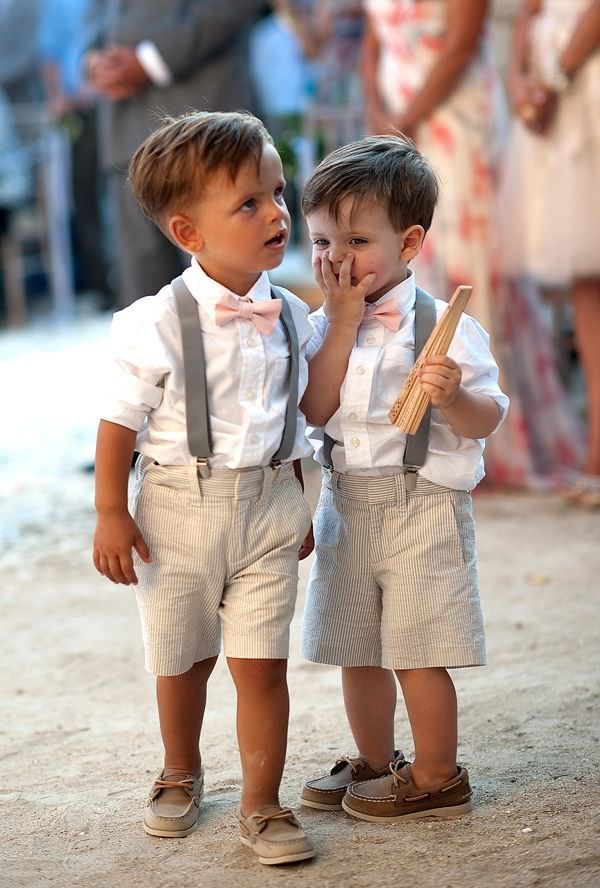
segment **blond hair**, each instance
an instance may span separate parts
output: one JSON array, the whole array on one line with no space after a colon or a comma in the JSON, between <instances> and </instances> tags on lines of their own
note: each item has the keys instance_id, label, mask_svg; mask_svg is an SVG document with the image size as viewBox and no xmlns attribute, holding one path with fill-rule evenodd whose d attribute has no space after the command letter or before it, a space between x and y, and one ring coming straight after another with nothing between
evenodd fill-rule
<instances>
[{"instance_id":1,"label":"blond hair","mask_svg":"<svg viewBox=\"0 0 600 888\"><path fill-rule=\"evenodd\" d=\"M250 159L254 159L258 168L265 143L272 144L273 140L261 121L250 113L240 112L213 112L193 111L176 118L163 117L161 126L149 135L135 152L129 165L128 183L143 212L161 227L167 214L186 207L200 198L207 179L218 169L225 169L234 181L241 166Z\"/></svg>"}]
</instances>

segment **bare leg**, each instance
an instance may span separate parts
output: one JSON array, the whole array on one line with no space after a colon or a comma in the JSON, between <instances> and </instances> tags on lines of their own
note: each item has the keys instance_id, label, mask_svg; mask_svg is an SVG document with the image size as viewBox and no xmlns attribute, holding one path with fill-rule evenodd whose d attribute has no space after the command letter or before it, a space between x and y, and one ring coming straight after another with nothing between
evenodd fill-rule
<instances>
[{"instance_id":1,"label":"bare leg","mask_svg":"<svg viewBox=\"0 0 600 888\"><path fill-rule=\"evenodd\" d=\"M200 734L205 710L207 682L218 658L214 657L196 663L185 673L174 676L158 676L156 686L161 734L165 750L164 764L165 776L185 774L199 775L201 762L199 747Z\"/></svg>"},{"instance_id":2,"label":"bare leg","mask_svg":"<svg viewBox=\"0 0 600 888\"><path fill-rule=\"evenodd\" d=\"M443 667L411 670L398 670L396 674L400 683L412 731L415 749L415 759L411 769L417 786L431 786L447 781L456 773L457 737L457 705L454 685L447 671Z\"/></svg>"},{"instance_id":3,"label":"bare leg","mask_svg":"<svg viewBox=\"0 0 600 888\"><path fill-rule=\"evenodd\" d=\"M376 667L343 667L342 672L342 679L345 707L350 726L360 757L365 759L374 770L381 770L393 759L394 747L394 719L396 703L396 682L392 671Z\"/></svg>"},{"instance_id":4,"label":"bare leg","mask_svg":"<svg viewBox=\"0 0 600 888\"><path fill-rule=\"evenodd\" d=\"M600 475L600 298L600 279L595 279L576 281L572 293L574 312L576 344L580 355L586 385L588 409L588 448L585 470L587 474Z\"/></svg>"},{"instance_id":5,"label":"bare leg","mask_svg":"<svg viewBox=\"0 0 600 888\"><path fill-rule=\"evenodd\" d=\"M243 776L243 786L241 802L241 812L243 816L248 816L259 807L279 804L279 789L285 761L289 708L289 701L286 676L287 660L228 658L228 664L237 692L237 732Z\"/></svg>"}]
</instances>

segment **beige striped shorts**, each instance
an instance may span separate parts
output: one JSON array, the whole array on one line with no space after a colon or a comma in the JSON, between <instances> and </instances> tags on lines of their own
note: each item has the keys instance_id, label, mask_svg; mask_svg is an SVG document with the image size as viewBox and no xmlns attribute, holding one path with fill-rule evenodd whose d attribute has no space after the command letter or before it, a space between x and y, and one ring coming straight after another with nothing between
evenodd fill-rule
<instances>
[{"instance_id":1,"label":"beige striped shorts","mask_svg":"<svg viewBox=\"0 0 600 888\"><path fill-rule=\"evenodd\" d=\"M158 675L176 675L187 671L196 662L219 654L222 636L224 653L229 657L279 659L288 657L289 627L294 611L298 579L298 551L310 525L310 511L290 462L273 469L213 470L209 479L199 479L194 466L159 466L145 456L138 461L133 499L133 514L149 548L153 562L147 564L134 555L138 584L135 589L142 625L147 670Z\"/></svg>"},{"instance_id":2,"label":"beige striped shorts","mask_svg":"<svg viewBox=\"0 0 600 888\"><path fill-rule=\"evenodd\" d=\"M470 493L438 486L418 476L415 491L407 491L403 474L382 477L348 476L325 472L314 522L316 556L309 581L302 631L302 655L311 661L342 666L374 666L397 669L483 665L485 661L485 638L478 589L474 523Z\"/></svg>"}]
</instances>

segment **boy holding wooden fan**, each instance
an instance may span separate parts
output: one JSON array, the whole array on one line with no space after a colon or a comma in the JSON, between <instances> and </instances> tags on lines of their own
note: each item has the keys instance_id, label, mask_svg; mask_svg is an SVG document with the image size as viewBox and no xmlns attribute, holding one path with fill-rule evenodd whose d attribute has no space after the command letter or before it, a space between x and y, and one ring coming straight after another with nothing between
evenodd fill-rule
<instances>
[{"instance_id":1,"label":"boy holding wooden fan","mask_svg":"<svg viewBox=\"0 0 600 888\"><path fill-rule=\"evenodd\" d=\"M502 423L509 402L498 386L498 373L485 332L473 318L462 315L447 355L430 353L418 371L419 387L429 395L431 407L416 435L403 434L388 416L424 342L441 342L436 324L448 305L419 290L408 263L418 255L432 218L438 192L436 177L426 160L407 139L392 135L370 137L335 150L318 166L305 187L302 204L313 246L313 267L324 296L324 306L312 316L315 334L309 345L310 380L301 405L314 429L313 442L324 473L321 494L314 523L316 554L308 590L303 629L303 655L311 661L341 666L345 707L359 755L339 759L327 776L309 780L302 789L301 804L326 810L343 809L356 818L372 821L391 821L424 816L458 816L470 809L471 790L466 769L457 766L457 712L455 688L446 669L485 664L485 643L478 591L474 528L470 492L482 478L484 439ZM411 765L394 749L395 675L400 683L412 730L415 754Z\"/></svg>"}]
</instances>

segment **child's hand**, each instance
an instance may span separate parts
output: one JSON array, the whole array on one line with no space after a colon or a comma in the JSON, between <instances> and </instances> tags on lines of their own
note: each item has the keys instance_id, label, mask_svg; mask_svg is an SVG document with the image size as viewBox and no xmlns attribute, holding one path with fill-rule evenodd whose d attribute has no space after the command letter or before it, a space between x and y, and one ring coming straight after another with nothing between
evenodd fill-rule
<instances>
[{"instance_id":1,"label":"child's hand","mask_svg":"<svg viewBox=\"0 0 600 888\"><path fill-rule=\"evenodd\" d=\"M326 255L317 255L313 260L313 268L316 280L324 296L324 310L330 325L335 324L358 328L362 320L365 309L365 297L377 276L373 273L367 274L363 279L354 285L352 283L351 271L354 258L353 254L347 254L341 264L338 277L334 273L332 264Z\"/></svg>"},{"instance_id":2,"label":"child's hand","mask_svg":"<svg viewBox=\"0 0 600 888\"><path fill-rule=\"evenodd\" d=\"M96 570L114 583L129 585L136 585L138 581L133 565L131 551L133 547L143 561L149 563L151 559L149 550L135 522L128 512L122 513L112 513L99 516L94 539L93 559Z\"/></svg>"},{"instance_id":3,"label":"child's hand","mask_svg":"<svg viewBox=\"0 0 600 888\"><path fill-rule=\"evenodd\" d=\"M314 548L314 544L313 527L311 522L310 528L305 538L299 551L299 560L303 560L311 554Z\"/></svg>"},{"instance_id":4,"label":"child's hand","mask_svg":"<svg viewBox=\"0 0 600 888\"><path fill-rule=\"evenodd\" d=\"M419 371L419 381L423 390L430 395L432 406L442 408L450 406L458 395L462 376L460 367L451 357L441 355L428 357Z\"/></svg>"}]
</instances>

